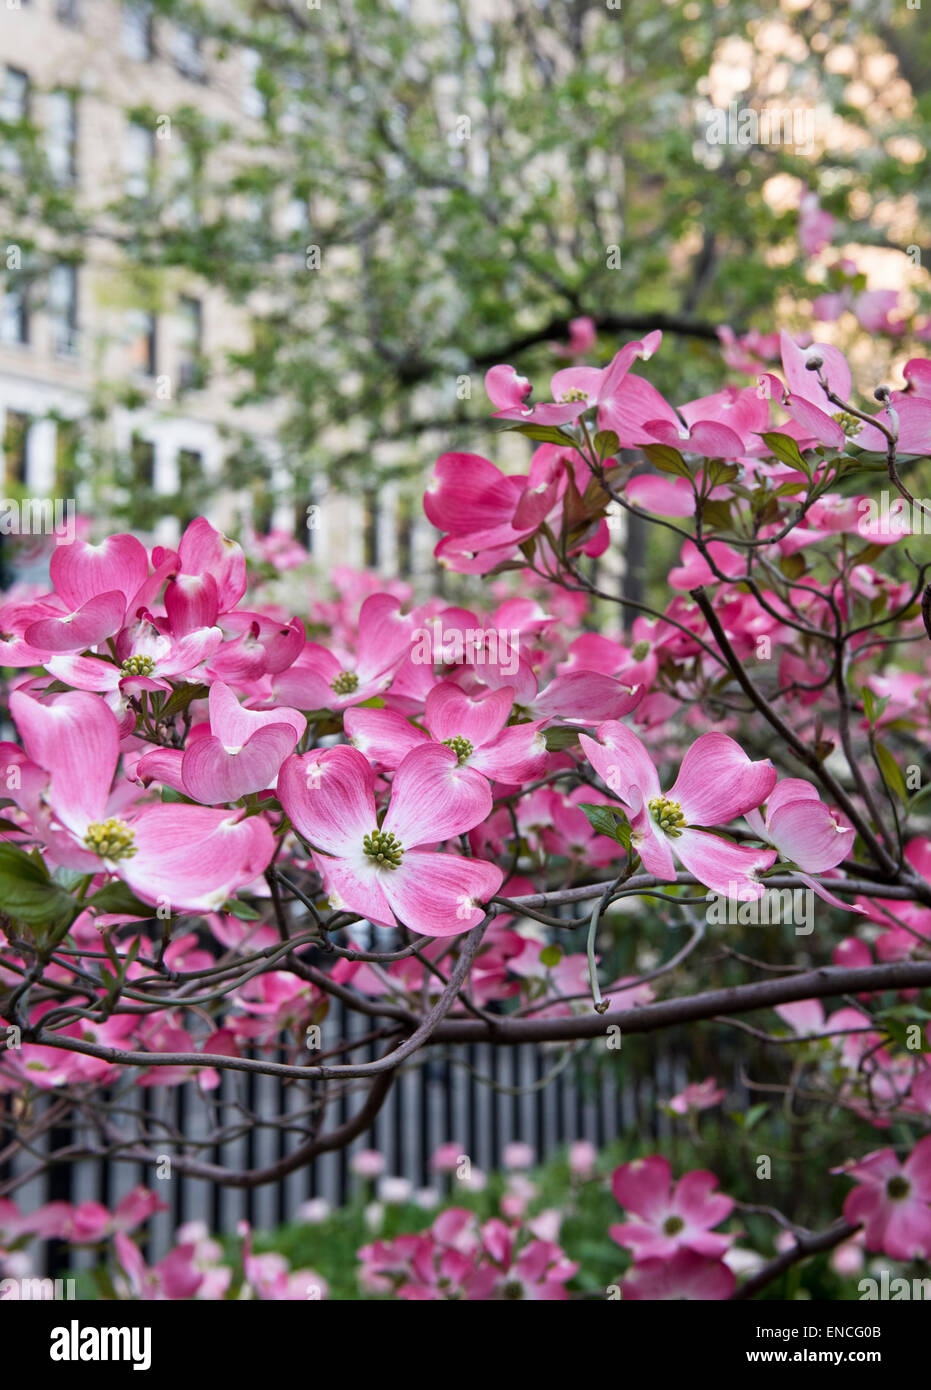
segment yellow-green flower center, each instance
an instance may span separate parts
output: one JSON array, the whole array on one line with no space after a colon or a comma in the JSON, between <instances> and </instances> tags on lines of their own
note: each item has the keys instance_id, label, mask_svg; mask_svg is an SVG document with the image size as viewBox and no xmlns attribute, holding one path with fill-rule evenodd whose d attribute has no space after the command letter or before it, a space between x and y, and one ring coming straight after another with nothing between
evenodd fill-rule
<instances>
[{"instance_id":1,"label":"yellow-green flower center","mask_svg":"<svg viewBox=\"0 0 931 1390\"><path fill-rule=\"evenodd\" d=\"M832 415L832 419L840 425L845 435L849 437L854 437L861 432L864 423L855 416L846 411L838 411Z\"/></svg>"},{"instance_id":2,"label":"yellow-green flower center","mask_svg":"<svg viewBox=\"0 0 931 1390\"><path fill-rule=\"evenodd\" d=\"M376 829L363 837L363 849L365 854L374 861L377 867L392 870L400 866L403 856L403 848L400 842L394 834Z\"/></svg>"},{"instance_id":3,"label":"yellow-green flower center","mask_svg":"<svg viewBox=\"0 0 931 1390\"><path fill-rule=\"evenodd\" d=\"M572 403L588 400L588 393L578 388L574 388L562 394L559 401L566 403Z\"/></svg>"},{"instance_id":4,"label":"yellow-green flower center","mask_svg":"<svg viewBox=\"0 0 931 1390\"><path fill-rule=\"evenodd\" d=\"M907 1197L910 1191L910 1185L907 1179L900 1175L896 1175L889 1179L886 1186L886 1191L889 1197L893 1200L902 1200Z\"/></svg>"},{"instance_id":5,"label":"yellow-green flower center","mask_svg":"<svg viewBox=\"0 0 931 1390\"><path fill-rule=\"evenodd\" d=\"M635 643L631 649L631 654L634 661L639 662L645 660L651 649L651 645L649 641L642 639Z\"/></svg>"},{"instance_id":6,"label":"yellow-green flower center","mask_svg":"<svg viewBox=\"0 0 931 1390\"><path fill-rule=\"evenodd\" d=\"M663 1228L664 1233L671 1236L677 1234L684 1229L685 1223L682 1217L674 1214L667 1217L664 1223Z\"/></svg>"},{"instance_id":7,"label":"yellow-green flower center","mask_svg":"<svg viewBox=\"0 0 931 1390\"><path fill-rule=\"evenodd\" d=\"M91 852L111 861L130 858L135 855L134 832L123 820L117 817L112 817L102 822L93 822L88 826L84 839L85 847Z\"/></svg>"},{"instance_id":8,"label":"yellow-green flower center","mask_svg":"<svg viewBox=\"0 0 931 1390\"><path fill-rule=\"evenodd\" d=\"M341 696L351 694L357 690L359 683L359 679L357 673L353 671L341 671L331 683L330 687L337 695Z\"/></svg>"},{"instance_id":9,"label":"yellow-green flower center","mask_svg":"<svg viewBox=\"0 0 931 1390\"><path fill-rule=\"evenodd\" d=\"M680 804L664 796L653 797L649 802L648 806L654 820L663 832L674 838L682 834L681 829L686 823Z\"/></svg>"},{"instance_id":10,"label":"yellow-green flower center","mask_svg":"<svg viewBox=\"0 0 931 1390\"><path fill-rule=\"evenodd\" d=\"M460 735L443 740L444 745L453 749L457 757L458 765L462 766L473 752L473 744L467 739Z\"/></svg>"},{"instance_id":11,"label":"yellow-green flower center","mask_svg":"<svg viewBox=\"0 0 931 1390\"><path fill-rule=\"evenodd\" d=\"M122 674L127 677L146 677L151 675L155 668L155 662L152 657L145 655L130 656L123 661L121 668Z\"/></svg>"}]
</instances>

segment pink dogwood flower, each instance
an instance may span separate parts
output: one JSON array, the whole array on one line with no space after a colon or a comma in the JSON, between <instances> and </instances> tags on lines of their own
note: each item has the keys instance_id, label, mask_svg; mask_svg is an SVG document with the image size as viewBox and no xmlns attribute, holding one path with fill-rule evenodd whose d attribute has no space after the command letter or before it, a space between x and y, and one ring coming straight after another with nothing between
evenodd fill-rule
<instances>
[{"instance_id":1,"label":"pink dogwood flower","mask_svg":"<svg viewBox=\"0 0 931 1390\"><path fill-rule=\"evenodd\" d=\"M781 858L795 863L801 872L798 877L833 907L862 913L865 909L842 901L809 875L834 868L851 850L855 836L853 828L839 821L836 814L822 802L816 788L804 779L784 778L775 785L766 800L765 814L758 808L749 810L744 817L749 827L760 839L776 847Z\"/></svg>"},{"instance_id":2,"label":"pink dogwood flower","mask_svg":"<svg viewBox=\"0 0 931 1390\"><path fill-rule=\"evenodd\" d=\"M700 1083L691 1083L668 1102L668 1108L676 1114L683 1116L691 1112L697 1112L716 1106L724 1098L725 1090L718 1086L713 1076Z\"/></svg>"},{"instance_id":3,"label":"pink dogwood flower","mask_svg":"<svg viewBox=\"0 0 931 1390\"><path fill-rule=\"evenodd\" d=\"M832 1171L844 1173L858 1179L858 1185L847 1196L843 1210L844 1219L851 1224L864 1224L866 1249L884 1251L890 1258L898 1260L928 1259L931 1255L931 1137L926 1135L915 1147L903 1164L892 1148L875 1151L856 1163Z\"/></svg>"},{"instance_id":4,"label":"pink dogwood flower","mask_svg":"<svg viewBox=\"0 0 931 1390\"><path fill-rule=\"evenodd\" d=\"M689 873L715 892L749 902L765 892L756 875L775 861L776 852L745 847L696 827L724 824L763 802L776 782L776 771L769 759L752 762L732 738L717 732L701 735L687 750L674 785L667 794L662 791L657 771L643 743L623 723L608 721L597 728L598 742L584 734L579 735L585 757L623 804L631 822L633 846L648 872L663 880L675 881L677 858Z\"/></svg>"},{"instance_id":5,"label":"pink dogwood flower","mask_svg":"<svg viewBox=\"0 0 931 1390\"><path fill-rule=\"evenodd\" d=\"M730 1298L736 1286L736 1277L723 1261L705 1257L689 1249L681 1248L669 1260L649 1259L634 1265L622 1280L621 1291L623 1300L666 1301L722 1301Z\"/></svg>"},{"instance_id":6,"label":"pink dogwood flower","mask_svg":"<svg viewBox=\"0 0 931 1390\"><path fill-rule=\"evenodd\" d=\"M212 911L266 868L275 849L269 825L260 817L245 818L227 811L179 804L154 804L127 811L124 795L111 807L111 788L119 757L119 730L115 715L99 697L79 691L65 693L44 704L19 690L10 696L10 710L29 759L50 776L44 797L48 818L44 836L50 857L59 864L88 873L110 872L123 879L143 901L170 903L177 910Z\"/></svg>"},{"instance_id":7,"label":"pink dogwood flower","mask_svg":"<svg viewBox=\"0 0 931 1390\"><path fill-rule=\"evenodd\" d=\"M424 719L426 734L395 711L387 709L355 709L345 712L344 727L353 744L368 757L388 768L395 768L413 748L430 744L431 738L453 749L460 765L474 768L489 778L516 785L539 776L546 761L546 745L540 730L543 719L505 727L513 707L514 693L511 687L467 693L454 683L442 682L427 694Z\"/></svg>"},{"instance_id":8,"label":"pink dogwood flower","mask_svg":"<svg viewBox=\"0 0 931 1390\"><path fill-rule=\"evenodd\" d=\"M492 810L489 782L471 767L460 766L454 749L432 744L415 749L402 760L394 776L389 807L380 825L376 813L374 772L364 754L344 745L287 759L279 774L278 789L281 802L298 831L313 846L313 858L333 905L348 909L379 925L394 926L398 921L424 936L450 936L467 930L484 920L481 904L498 891L504 878L502 869L483 861L435 851L432 847L477 825Z\"/></svg>"},{"instance_id":9,"label":"pink dogwood flower","mask_svg":"<svg viewBox=\"0 0 931 1390\"><path fill-rule=\"evenodd\" d=\"M291 754L306 728L306 719L298 710L280 706L268 711L257 711L243 708L231 687L217 680L211 685L208 700L210 731L190 738L185 751L160 749L144 756L137 765L137 775L143 780L154 777L180 789L192 798L206 805L235 802L241 797L273 786L279 770L286 757Z\"/></svg>"},{"instance_id":10,"label":"pink dogwood flower","mask_svg":"<svg viewBox=\"0 0 931 1390\"><path fill-rule=\"evenodd\" d=\"M803 350L784 331L781 335L782 363L788 389L782 402L795 424L786 430L804 440L844 449L849 438L860 447L885 453L887 446L886 436L872 423L866 423L846 412L829 400L818 378L823 377L832 393L845 402L851 401L852 379L849 365L840 350L832 345L817 343ZM891 408L896 413L894 421L887 407L873 418L887 427L895 425L899 454L923 454L931 445L931 401L910 393L895 391L890 393ZM765 379L781 390L781 385L774 376ZM809 369L811 362L821 361L820 371Z\"/></svg>"},{"instance_id":11,"label":"pink dogwood flower","mask_svg":"<svg viewBox=\"0 0 931 1390\"><path fill-rule=\"evenodd\" d=\"M275 697L303 710L326 709L341 710L364 701L386 690L408 650L412 625L410 618L401 614L401 601L387 592L368 596L360 608L355 652L339 650L339 655L317 643L307 642L295 661L278 674L275 684Z\"/></svg>"},{"instance_id":12,"label":"pink dogwood flower","mask_svg":"<svg viewBox=\"0 0 931 1390\"><path fill-rule=\"evenodd\" d=\"M684 1248L699 1255L718 1258L726 1252L735 1237L711 1230L730 1215L734 1207L734 1199L715 1190L719 1179L710 1172L698 1170L687 1173L673 1187L669 1162L659 1154L619 1166L612 1175L612 1190L617 1201L636 1218L611 1226L609 1233L618 1244L632 1251L636 1261L654 1258L667 1258Z\"/></svg>"}]
</instances>

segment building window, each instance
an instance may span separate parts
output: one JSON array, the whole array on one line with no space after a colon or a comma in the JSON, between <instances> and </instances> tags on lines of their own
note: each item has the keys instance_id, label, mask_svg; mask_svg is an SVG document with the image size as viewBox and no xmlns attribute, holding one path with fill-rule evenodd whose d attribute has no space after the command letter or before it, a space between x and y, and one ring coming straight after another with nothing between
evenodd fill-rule
<instances>
[{"instance_id":1,"label":"building window","mask_svg":"<svg viewBox=\"0 0 931 1390\"><path fill-rule=\"evenodd\" d=\"M71 27L77 27L80 22L80 0L56 0L56 16L60 22Z\"/></svg>"},{"instance_id":2,"label":"building window","mask_svg":"<svg viewBox=\"0 0 931 1390\"><path fill-rule=\"evenodd\" d=\"M129 57L138 61L150 61L154 54L154 31L152 7L146 3L135 3L131 0L124 0L122 12L122 51Z\"/></svg>"},{"instance_id":3,"label":"building window","mask_svg":"<svg viewBox=\"0 0 931 1390\"><path fill-rule=\"evenodd\" d=\"M77 102L75 96L68 92L54 92L47 97L47 159L55 182L61 186L75 183L77 169Z\"/></svg>"},{"instance_id":4,"label":"building window","mask_svg":"<svg viewBox=\"0 0 931 1390\"><path fill-rule=\"evenodd\" d=\"M154 490L155 482L155 447L153 442L134 433L131 443L130 457L131 461L131 479L133 487L137 490L150 492Z\"/></svg>"},{"instance_id":5,"label":"building window","mask_svg":"<svg viewBox=\"0 0 931 1390\"><path fill-rule=\"evenodd\" d=\"M398 502L396 520L397 573L404 578L411 576L413 564L413 535L414 511L410 498L403 497Z\"/></svg>"},{"instance_id":6,"label":"building window","mask_svg":"<svg viewBox=\"0 0 931 1390\"><path fill-rule=\"evenodd\" d=\"M80 443L80 430L77 420L58 419L56 423L55 456L55 487L56 495L65 499L75 499L80 473L78 458Z\"/></svg>"},{"instance_id":7,"label":"building window","mask_svg":"<svg viewBox=\"0 0 931 1390\"><path fill-rule=\"evenodd\" d=\"M203 460L201 452L197 450L184 448L179 450L177 457L178 479L178 495L180 503L180 514L179 519L184 529L197 516L200 503L199 494L203 486Z\"/></svg>"},{"instance_id":8,"label":"building window","mask_svg":"<svg viewBox=\"0 0 931 1390\"><path fill-rule=\"evenodd\" d=\"M202 480L202 453L197 450L184 448L178 451L178 474L179 488L183 493L199 485Z\"/></svg>"},{"instance_id":9,"label":"building window","mask_svg":"<svg viewBox=\"0 0 931 1390\"><path fill-rule=\"evenodd\" d=\"M30 426L32 422L28 414L7 408L3 438L3 448L6 485L16 484L25 485L27 479Z\"/></svg>"},{"instance_id":10,"label":"building window","mask_svg":"<svg viewBox=\"0 0 931 1390\"><path fill-rule=\"evenodd\" d=\"M17 126L27 121L29 113L29 79L26 73L8 65L3 71L2 85L0 89L0 122L5 126ZM4 131L0 140L0 168L9 173L20 172L22 165L19 150L14 140L10 138L16 132Z\"/></svg>"},{"instance_id":11,"label":"building window","mask_svg":"<svg viewBox=\"0 0 931 1390\"><path fill-rule=\"evenodd\" d=\"M129 360L132 370L147 376L155 376L157 369L157 327L155 315L145 310L132 310L128 316L129 322L128 326Z\"/></svg>"},{"instance_id":12,"label":"building window","mask_svg":"<svg viewBox=\"0 0 931 1390\"><path fill-rule=\"evenodd\" d=\"M178 314L180 326L179 339L179 383L182 388L197 388L203 384L202 354L202 306L198 299L187 296L181 296L178 305Z\"/></svg>"},{"instance_id":13,"label":"building window","mask_svg":"<svg viewBox=\"0 0 931 1390\"><path fill-rule=\"evenodd\" d=\"M9 345L27 345L29 341L29 318L28 295L25 279L20 275L14 280L8 275L0 305L0 342Z\"/></svg>"},{"instance_id":14,"label":"building window","mask_svg":"<svg viewBox=\"0 0 931 1390\"><path fill-rule=\"evenodd\" d=\"M379 530L380 510L377 494L373 489L365 492L364 503L363 540L363 562L366 568L377 568L380 562Z\"/></svg>"},{"instance_id":15,"label":"building window","mask_svg":"<svg viewBox=\"0 0 931 1390\"><path fill-rule=\"evenodd\" d=\"M78 301L77 270L74 265L60 264L52 269L49 278L49 290L47 308L52 330L53 349L59 356L75 356L78 344Z\"/></svg>"},{"instance_id":16,"label":"building window","mask_svg":"<svg viewBox=\"0 0 931 1390\"><path fill-rule=\"evenodd\" d=\"M8 65L4 70L2 86L0 90L0 120L12 124L25 120L28 114L29 94L29 79L26 73Z\"/></svg>"},{"instance_id":17,"label":"building window","mask_svg":"<svg viewBox=\"0 0 931 1390\"><path fill-rule=\"evenodd\" d=\"M260 72L262 65L261 55L255 49L245 49L243 53L243 110L245 115L258 119L264 118L267 111L267 101L261 86Z\"/></svg>"},{"instance_id":18,"label":"building window","mask_svg":"<svg viewBox=\"0 0 931 1390\"><path fill-rule=\"evenodd\" d=\"M173 49L174 64L178 72L191 80L201 82L206 79L206 66L203 54L201 36L187 25L178 25L175 29Z\"/></svg>"},{"instance_id":19,"label":"building window","mask_svg":"<svg viewBox=\"0 0 931 1390\"><path fill-rule=\"evenodd\" d=\"M124 135L123 156L125 192L131 197L144 198L150 195L153 189L155 160L155 142L154 131L140 122L132 121L127 125Z\"/></svg>"},{"instance_id":20,"label":"building window","mask_svg":"<svg viewBox=\"0 0 931 1390\"><path fill-rule=\"evenodd\" d=\"M197 207L195 192L199 185L199 172L188 141L175 131L172 136L173 153L167 172L170 183L170 212L175 222L181 226L197 226Z\"/></svg>"}]
</instances>

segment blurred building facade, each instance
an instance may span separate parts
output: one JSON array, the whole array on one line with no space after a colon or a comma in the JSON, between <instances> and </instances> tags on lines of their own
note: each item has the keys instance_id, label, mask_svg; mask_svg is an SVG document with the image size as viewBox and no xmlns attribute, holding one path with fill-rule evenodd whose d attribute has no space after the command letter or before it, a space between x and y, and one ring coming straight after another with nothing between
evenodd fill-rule
<instances>
[{"instance_id":1,"label":"blurred building facade","mask_svg":"<svg viewBox=\"0 0 931 1390\"><path fill-rule=\"evenodd\" d=\"M178 191L171 212L179 220L193 216L185 186L186 141L169 114L186 106L244 132L262 113L252 53L203 45L196 33L133 0L5 0L0 11L0 123L29 123L54 185L94 210L93 234L82 243L80 261L60 257L39 212L28 208L0 233L0 428L6 496L74 498L78 512L107 517L115 499L135 499L140 532L171 545L189 517L204 511L219 527L285 531L304 542L320 564L370 564L394 573L428 557L432 541L422 520L392 515L393 493L374 499L313 495L295 500L279 435L282 416L274 407L235 404L238 383L226 357L251 345L250 316L182 268L150 275L123 237L113 206L124 197L147 199L157 181ZM13 186L26 154L11 141L2 142L0 173ZM257 487L249 478L249 451L262 461L263 484ZM281 217L301 220L300 206L280 209ZM243 198L242 219L258 215ZM239 468L230 468L231 454L239 451Z\"/></svg>"}]
</instances>

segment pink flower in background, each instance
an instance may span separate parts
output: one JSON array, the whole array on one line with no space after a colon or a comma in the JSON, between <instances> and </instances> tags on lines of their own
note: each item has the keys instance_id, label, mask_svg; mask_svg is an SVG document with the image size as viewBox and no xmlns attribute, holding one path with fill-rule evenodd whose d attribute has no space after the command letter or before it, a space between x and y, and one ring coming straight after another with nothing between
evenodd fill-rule
<instances>
[{"instance_id":1,"label":"pink flower in background","mask_svg":"<svg viewBox=\"0 0 931 1390\"><path fill-rule=\"evenodd\" d=\"M722 1301L730 1298L736 1286L736 1277L723 1261L703 1256L690 1249L679 1249L669 1260L652 1258L636 1264L628 1271L621 1283L622 1299L627 1300L664 1301L692 1300L697 1301Z\"/></svg>"},{"instance_id":2,"label":"pink flower in background","mask_svg":"<svg viewBox=\"0 0 931 1390\"><path fill-rule=\"evenodd\" d=\"M569 1148L568 1160L570 1171L574 1177L584 1180L592 1176L597 1159L597 1150L591 1142L586 1140L573 1141Z\"/></svg>"},{"instance_id":3,"label":"pink flower in background","mask_svg":"<svg viewBox=\"0 0 931 1390\"><path fill-rule=\"evenodd\" d=\"M635 1219L611 1226L609 1233L618 1244L631 1250L636 1261L667 1257L684 1248L699 1255L717 1258L723 1255L735 1237L716 1233L711 1230L730 1215L734 1207L734 1199L716 1191L718 1181L713 1173L697 1170L688 1173L673 1187L669 1162L659 1154L619 1166L612 1175L612 1188L615 1198Z\"/></svg>"},{"instance_id":4,"label":"pink flower in background","mask_svg":"<svg viewBox=\"0 0 931 1390\"><path fill-rule=\"evenodd\" d=\"M555 355L565 358L573 358L584 357L594 347L597 336L595 321L590 316L580 316L569 321L569 337L566 345L554 342L547 344Z\"/></svg>"},{"instance_id":5,"label":"pink flower in background","mask_svg":"<svg viewBox=\"0 0 931 1390\"><path fill-rule=\"evenodd\" d=\"M456 1170L463 1155L462 1146L456 1142L452 1141L439 1146L434 1152L430 1161L431 1168L434 1172L443 1173L454 1173Z\"/></svg>"},{"instance_id":6,"label":"pink flower in background","mask_svg":"<svg viewBox=\"0 0 931 1390\"><path fill-rule=\"evenodd\" d=\"M193 1241L178 1246L150 1269L138 1248L128 1236L118 1232L114 1240L116 1260L123 1273L123 1277L118 1276L115 1282L118 1291L125 1290L125 1296L145 1301L183 1300L200 1297L206 1274L195 1266L197 1247ZM223 1297L222 1292L213 1291L212 1298Z\"/></svg>"},{"instance_id":7,"label":"pink flower in background","mask_svg":"<svg viewBox=\"0 0 931 1390\"><path fill-rule=\"evenodd\" d=\"M376 814L374 773L367 759L356 749L343 746L288 759L279 773L278 789L282 804L299 832L315 847L313 857L331 901L387 927L399 921L425 936L451 936L467 930L484 920L481 905L497 892L504 878L502 869L483 861L434 851L432 847L477 825L492 810L488 781L472 768L459 766L454 750L432 743L408 753L394 775L390 805L380 825Z\"/></svg>"},{"instance_id":8,"label":"pink flower in background","mask_svg":"<svg viewBox=\"0 0 931 1390\"><path fill-rule=\"evenodd\" d=\"M568 1259L556 1243L536 1236L529 1226L512 1225L496 1216L480 1226L474 1212L452 1207L441 1213L429 1229L420 1235L402 1235L390 1241L378 1241L359 1250L361 1287L369 1292L390 1293L404 1301L489 1300L563 1301L569 1297L565 1285L576 1273L579 1265Z\"/></svg>"},{"instance_id":9,"label":"pink flower in background","mask_svg":"<svg viewBox=\"0 0 931 1390\"><path fill-rule=\"evenodd\" d=\"M676 878L675 856L696 879L718 893L749 900L762 896L764 889L755 875L775 862L776 852L744 847L695 827L724 824L764 802L776 781L776 771L769 759L753 763L734 740L721 733L710 733L700 736L685 753L676 782L668 793L662 793L657 769L642 742L624 725L613 720L598 726L598 742L581 733L580 742L590 764L621 801L631 820L633 846L648 873L670 882Z\"/></svg>"},{"instance_id":10,"label":"pink flower in background","mask_svg":"<svg viewBox=\"0 0 931 1390\"><path fill-rule=\"evenodd\" d=\"M359 1176L366 1178L374 1178L379 1176L385 1171L386 1161L384 1157L379 1151L371 1149L365 1149L353 1155L350 1160L350 1169Z\"/></svg>"},{"instance_id":11,"label":"pink flower in background","mask_svg":"<svg viewBox=\"0 0 931 1390\"><path fill-rule=\"evenodd\" d=\"M505 1168L512 1170L523 1170L532 1167L536 1160L535 1152L532 1146L526 1143L516 1141L506 1144L502 1153L502 1161Z\"/></svg>"},{"instance_id":12,"label":"pink flower in background","mask_svg":"<svg viewBox=\"0 0 931 1390\"><path fill-rule=\"evenodd\" d=\"M931 1135L918 1142L903 1164L892 1148L875 1151L857 1162L832 1171L855 1177L859 1184L847 1195L843 1210L844 1219L851 1224L864 1224L866 1249L884 1251L890 1258L904 1261L931 1258Z\"/></svg>"},{"instance_id":13,"label":"pink flower in background","mask_svg":"<svg viewBox=\"0 0 931 1390\"><path fill-rule=\"evenodd\" d=\"M799 202L798 233L800 245L805 255L811 257L815 255L831 242L837 224L834 216L821 207L818 194L805 188Z\"/></svg>"},{"instance_id":14,"label":"pink flower in background","mask_svg":"<svg viewBox=\"0 0 931 1390\"><path fill-rule=\"evenodd\" d=\"M691 1112L696 1112L715 1107L725 1097L725 1090L718 1086L714 1077L708 1077L704 1082L692 1083L668 1102L668 1108L678 1115L685 1115Z\"/></svg>"}]
</instances>

